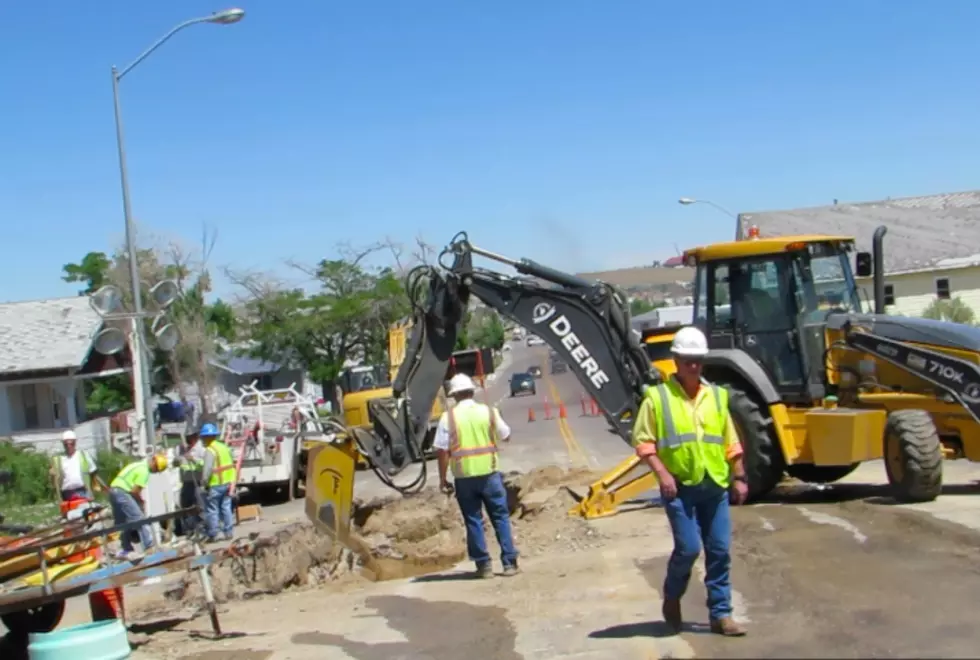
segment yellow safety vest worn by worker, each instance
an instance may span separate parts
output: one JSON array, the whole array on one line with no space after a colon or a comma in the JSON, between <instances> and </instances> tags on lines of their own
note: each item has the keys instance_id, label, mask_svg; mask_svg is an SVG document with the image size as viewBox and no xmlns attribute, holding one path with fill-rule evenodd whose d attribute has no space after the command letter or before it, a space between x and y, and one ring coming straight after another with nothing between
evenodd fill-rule
<instances>
[{"instance_id":1,"label":"yellow safety vest worn by worker","mask_svg":"<svg viewBox=\"0 0 980 660\"><path fill-rule=\"evenodd\" d=\"M475 403L462 408L456 407L447 411L450 440L450 459L454 478L463 478L489 475L497 471L496 415L490 407L484 404Z\"/></svg>"},{"instance_id":2,"label":"yellow safety vest worn by worker","mask_svg":"<svg viewBox=\"0 0 980 660\"><path fill-rule=\"evenodd\" d=\"M226 444L219 440L215 440L207 447L207 451L211 452L214 457L214 462L212 471L210 475L208 483L209 487L215 487L232 483L235 479L235 463L234 458L230 449Z\"/></svg>"},{"instance_id":3,"label":"yellow safety vest worn by worker","mask_svg":"<svg viewBox=\"0 0 980 660\"><path fill-rule=\"evenodd\" d=\"M145 459L141 459L126 466L120 471L110 484L110 488L118 488L126 492L131 493L136 486L145 489L148 484L150 473L149 465Z\"/></svg>"},{"instance_id":4,"label":"yellow safety vest worn by worker","mask_svg":"<svg viewBox=\"0 0 980 660\"><path fill-rule=\"evenodd\" d=\"M696 419L692 419L689 399L679 383L672 379L648 389L646 395L650 399L656 418L657 454L667 470L683 485L698 485L707 476L724 489L730 486L730 467L726 458L725 435L725 426L728 420L728 390L714 385L706 385L709 389L704 396L712 398L698 411L702 417L700 433Z\"/></svg>"},{"instance_id":5,"label":"yellow safety vest worn by worker","mask_svg":"<svg viewBox=\"0 0 980 660\"><path fill-rule=\"evenodd\" d=\"M80 455L80 467L83 483L87 490L91 490L91 483L90 464L87 456L85 452L81 450L76 450ZM63 459L68 457L64 455L55 455L53 459L59 486L64 482Z\"/></svg>"}]
</instances>

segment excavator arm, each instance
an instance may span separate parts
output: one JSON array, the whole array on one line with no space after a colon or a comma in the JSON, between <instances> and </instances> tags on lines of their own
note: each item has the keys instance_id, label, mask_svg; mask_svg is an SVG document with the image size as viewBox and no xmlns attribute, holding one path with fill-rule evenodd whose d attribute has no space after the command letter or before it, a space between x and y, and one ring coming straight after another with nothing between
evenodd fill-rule
<instances>
[{"instance_id":1,"label":"excavator arm","mask_svg":"<svg viewBox=\"0 0 980 660\"><path fill-rule=\"evenodd\" d=\"M459 233L440 255L437 266L421 265L408 274L407 288L415 316L403 360L392 382L393 400L372 400L369 405L377 434L370 454L374 469L384 483L407 495L419 491L425 484L425 461L419 461L430 410L443 387L452 354L470 301L474 298L544 339L567 363L623 440L630 443L632 423L646 388L661 381L662 375L652 366L637 334L631 330L629 307L625 296L610 284L582 279L527 259L512 259L471 245L466 232ZM350 514L342 514L352 495L353 471L342 454L354 456L350 437L359 442L357 434L338 434L347 440L325 447L320 456L311 454L308 482L314 486L307 498L307 514L333 535L346 535ZM509 266L522 277L474 266L473 259L478 256ZM395 483L394 477L417 460L421 465L419 473L408 485ZM628 459L616 472L637 467L636 459Z\"/></svg>"}]
</instances>

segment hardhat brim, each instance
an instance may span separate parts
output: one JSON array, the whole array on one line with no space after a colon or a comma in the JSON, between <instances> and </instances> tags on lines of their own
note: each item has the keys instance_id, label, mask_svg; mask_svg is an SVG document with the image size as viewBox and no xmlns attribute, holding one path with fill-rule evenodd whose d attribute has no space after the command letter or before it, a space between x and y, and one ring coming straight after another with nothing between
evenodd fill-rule
<instances>
[{"instance_id":1,"label":"hardhat brim","mask_svg":"<svg viewBox=\"0 0 980 660\"><path fill-rule=\"evenodd\" d=\"M704 357L710 352L706 349L694 348L685 348L680 347L676 348L672 348L671 352L675 355L686 357Z\"/></svg>"}]
</instances>

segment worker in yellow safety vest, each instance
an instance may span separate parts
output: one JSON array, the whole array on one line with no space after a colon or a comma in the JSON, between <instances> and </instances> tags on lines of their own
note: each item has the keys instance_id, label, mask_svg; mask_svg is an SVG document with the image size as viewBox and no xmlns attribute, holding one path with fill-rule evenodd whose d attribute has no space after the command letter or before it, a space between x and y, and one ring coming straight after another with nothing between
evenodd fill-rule
<instances>
[{"instance_id":1,"label":"worker in yellow safety vest","mask_svg":"<svg viewBox=\"0 0 980 660\"><path fill-rule=\"evenodd\" d=\"M203 498L202 478L206 451L199 438L199 428L191 428L185 435L185 442L181 450L181 454L174 462L180 468L181 482L181 487L179 499L180 507L185 510L196 506L199 513L187 515L179 521L183 534L189 537L194 536L195 532L203 532L202 525L203 516L206 508Z\"/></svg>"},{"instance_id":2,"label":"worker in yellow safety vest","mask_svg":"<svg viewBox=\"0 0 980 660\"><path fill-rule=\"evenodd\" d=\"M511 576L519 573L518 558L510 522L507 495L499 468L497 440L509 441L511 431L496 409L477 402L473 398L476 388L472 379L464 374L457 374L450 379L448 393L455 401L455 405L440 417L432 446L437 450L441 490L448 494L454 492L465 522L469 558L475 562L478 577L493 578L491 558L487 550L483 524L483 508L486 508L500 547L504 576ZM447 476L451 464L454 481L451 486Z\"/></svg>"},{"instance_id":3,"label":"worker in yellow safety vest","mask_svg":"<svg viewBox=\"0 0 980 660\"><path fill-rule=\"evenodd\" d=\"M205 446L204 461L202 473L202 482L204 490L205 512L205 529L208 542L218 541L219 517L223 540L231 540L233 536L234 519L230 488L236 479L236 469L234 457L228 445L219 439L220 433L216 424L207 422L201 425L199 435Z\"/></svg>"},{"instance_id":4,"label":"worker in yellow safety vest","mask_svg":"<svg viewBox=\"0 0 980 660\"><path fill-rule=\"evenodd\" d=\"M695 326L680 328L672 342L671 348L677 372L664 382L647 390L635 420L632 435L637 454L655 473L659 482L662 502L673 534L674 548L669 560L663 591L663 619L676 633L682 629L681 599L689 583L693 566L700 554L703 541L705 553L705 578L711 632L727 636L741 636L746 632L733 618L730 576L730 555L731 527L729 497L737 504L744 503L749 493L742 458L743 450L728 408L728 389L709 383L702 378L703 361L709 352L705 334Z\"/></svg>"},{"instance_id":5,"label":"worker in yellow safety vest","mask_svg":"<svg viewBox=\"0 0 980 660\"><path fill-rule=\"evenodd\" d=\"M109 497L115 525L122 525L137 522L145 518L145 500L143 494L148 485L150 474L165 471L168 464L166 455L154 454L148 457L130 463L123 468L110 483ZM123 558L135 555L131 539L133 528L120 531L120 536ZM153 537L148 525L140 525L138 531L141 543L145 552L154 545Z\"/></svg>"}]
</instances>

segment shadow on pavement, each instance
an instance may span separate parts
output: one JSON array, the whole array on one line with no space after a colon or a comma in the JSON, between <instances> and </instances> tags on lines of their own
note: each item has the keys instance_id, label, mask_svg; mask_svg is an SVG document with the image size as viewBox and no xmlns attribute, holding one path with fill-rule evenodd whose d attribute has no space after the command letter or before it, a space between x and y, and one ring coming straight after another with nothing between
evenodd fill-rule
<instances>
[{"instance_id":1,"label":"shadow on pavement","mask_svg":"<svg viewBox=\"0 0 980 660\"><path fill-rule=\"evenodd\" d=\"M672 637L677 634L663 621L651 621L616 625L591 632L588 638L597 639L622 639L640 637L663 638ZM710 628L708 624L683 622L681 633L710 634Z\"/></svg>"},{"instance_id":2,"label":"shadow on pavement","mask_svg":"<svg viewBox=\"0 0 980 660\"><path fill-rule=\"evenodd\" d=\"M755 501L751 504L812 504L845 502L861 500L878 505L895 505L900 503L889 495L889 486L885 484L852 483L827 484L823 485L799 483L781 485L765 497ZM941 495L980 495L980 481L967 484L949 484L942 487Z\"/></svg>"},{"instance_id":3,"label":"shadow on pavement","mask_svg":"<svg viewBox=\"0 0 980 660\"><path fill-rule=\"evenodd\" d=\"M410 582L417 583L432 583L462 581L473 581L480 579L473 570L466 572L455 572L435 573L423 575L413 578Z\"/></svg>"},{"instance_id":4,"label":"shadow on pavement","mask_svg":"<svg viewBox=\"0 0 980 660\"><path fill-rule=\"evenodd\" d=\"M27 651L28 641L26 637L13 635L9 633L0 638L0 657L4 660L28 660L29 656Z\"/></svg>"}]
</instances>

